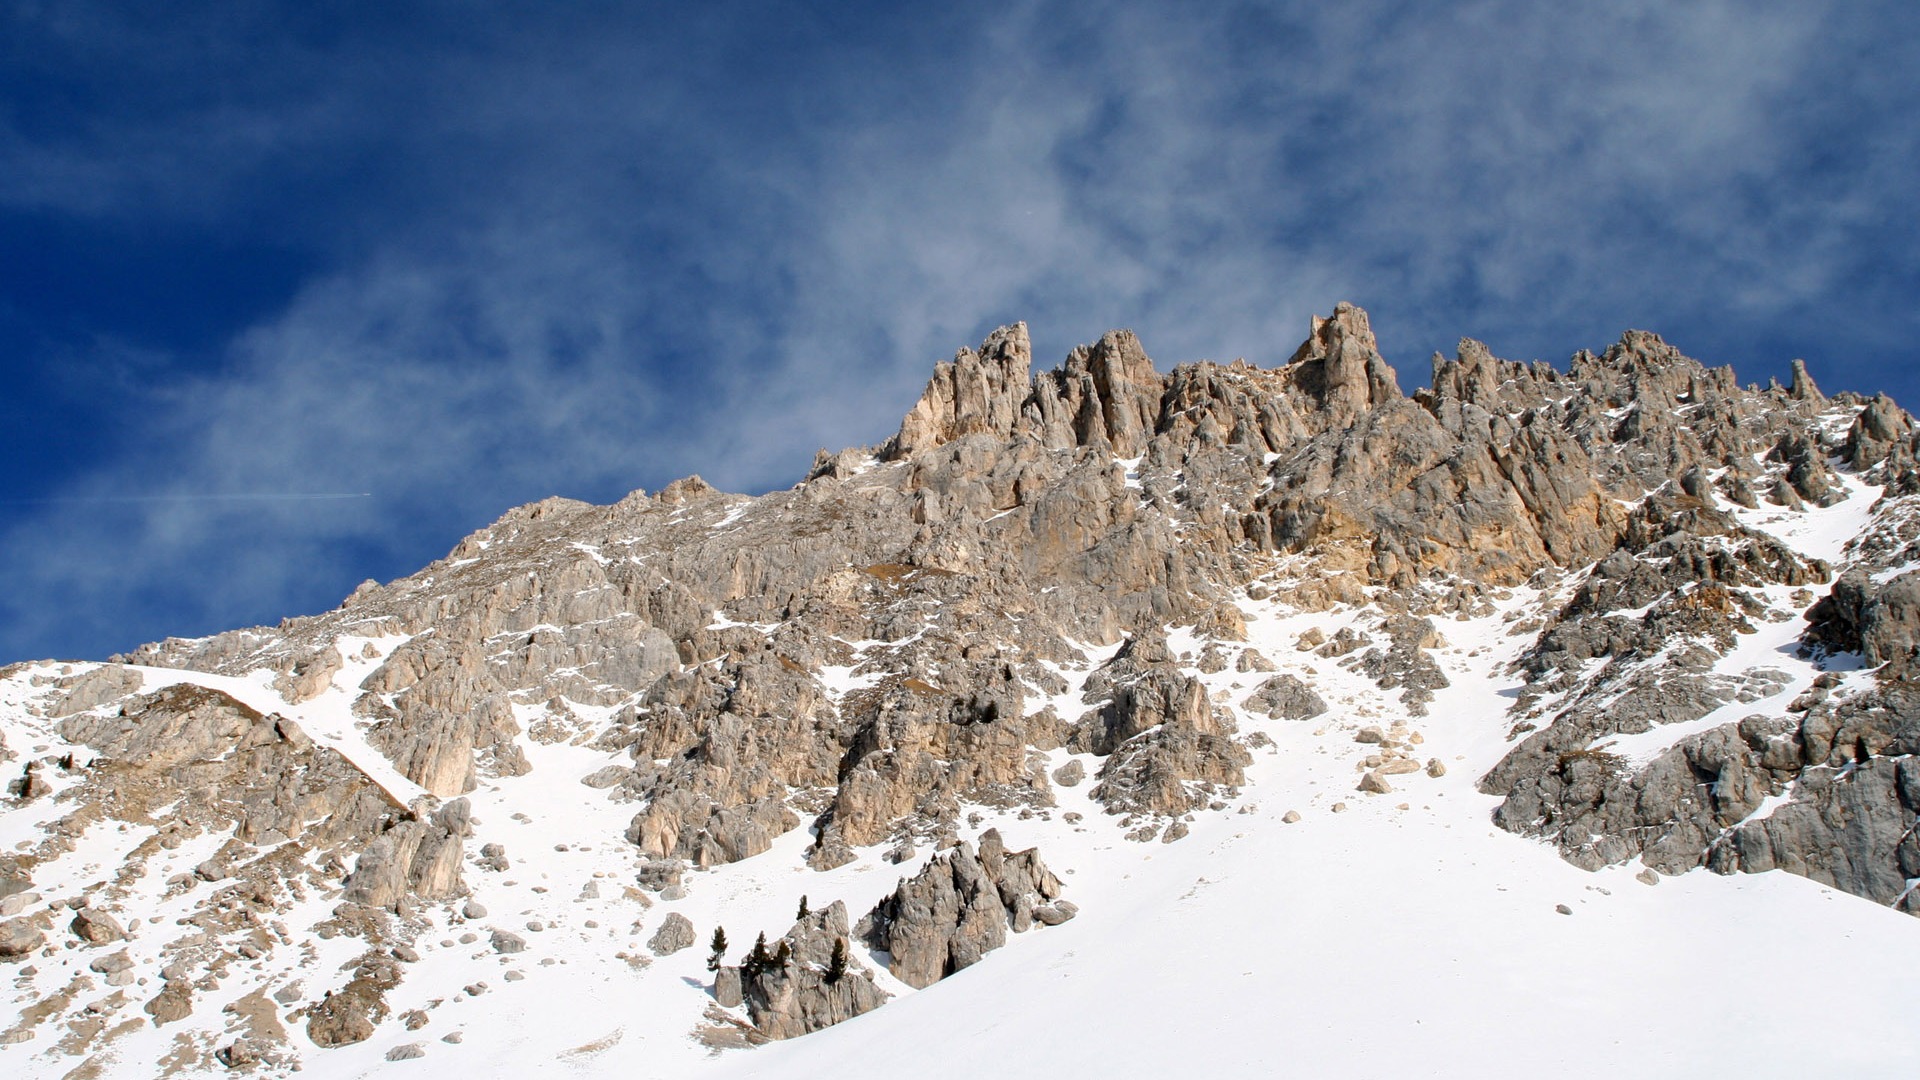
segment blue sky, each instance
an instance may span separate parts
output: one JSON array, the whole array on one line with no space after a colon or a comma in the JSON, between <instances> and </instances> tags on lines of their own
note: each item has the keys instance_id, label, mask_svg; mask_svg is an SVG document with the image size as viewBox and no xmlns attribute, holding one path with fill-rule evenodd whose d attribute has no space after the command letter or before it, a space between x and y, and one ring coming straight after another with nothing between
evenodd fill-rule
<instances>
[{"instance_id":1,"label":"blue sky","mask_svg":"<svg viewBox=\"0 0 1920 1080\"><path fill-rule=\"evenodd\" d=\"M408 574L511 506L555 493L603 502L695 472L728 489L759 492L796 482L817 448L873 443L889 434L936 362L1006 321L1029 320L1042 364L1118 325L1135 328L1162 367L1201 357L1278 363L1338 299L1365 305L1405 387L1423 382L1430 354L1474 335L1505 357L1556 361L1638 326L1758 382L1805 356L1821 384L1919 398L1920 6L1800 3L965 4L930 14L856 3L6 4L0 16L0 615L0 658L97 657L169 634L194 635L330 608L361 580Z\"/></svg>"}]
</instances>

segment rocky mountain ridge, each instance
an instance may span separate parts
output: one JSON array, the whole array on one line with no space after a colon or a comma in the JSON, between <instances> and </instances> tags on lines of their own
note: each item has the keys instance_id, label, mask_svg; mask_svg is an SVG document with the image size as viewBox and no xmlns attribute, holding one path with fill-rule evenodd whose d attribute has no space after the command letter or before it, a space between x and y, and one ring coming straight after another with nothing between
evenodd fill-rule
<instances>
[{"instance_id":1,"label":"rocky mountain ridge","mask_svg":"<svg viewBox=\"0 0 1920 1080\"><path fill-rule=\"evenodd\" d=\"M106 664L16 664L0 682L0 756L15 772L0 863L0 955L21 971L6 1054L109 1065L135 1044L164 1046L175 1068L292 1070L319 1052L434 1026L443 1003L488 993L474 973L513 964L553 930L609 942L620 968L641 978L710 931L679 913L736 864L780 863L847 892L782 938L799 962L716 979L703 1037L717 1044L805 1034L960 971L1016 933L1073 916L1072 887L984 824L1172 843L1252 805L1249 771L1283 728L1306 726L1354 768L1331 813L1449 775L1423 728L1437 699L1466 701L1500 752L1471 775L1501 828L1546 839L1583 868L1640 861L1649 872L1786 870L1905 911L1920 868L1911 691L1920 524L1913 420L1885 397L1825 396L1798 362L1789 386L1745 387L1642 331L1560 368L1499 360L1473 340L1434 362L1430 388L1403 395L1361 309L1340 304L1278 368L1193 362L1160 374L1131 333L1116 331L1036 374L1023 324L945 362L885 445L819 456L803 483L755 499L718 492L695 477L603 507L556 499L514 510L415 576L359 588L335 612L212 637L155 643ZM527 895L506 837L557 800L577 805ZM402 1009L426 953L477 980ZM537 915L508 930L481 899L498 893ZM888 863L907 875L891 894L853 883ZM79 963L126 938L142 960ZM845 976L824 976L836 940L856 952ZM556 872L582 879L565 908L549 898Z\"/></svg>"}]
</instances>

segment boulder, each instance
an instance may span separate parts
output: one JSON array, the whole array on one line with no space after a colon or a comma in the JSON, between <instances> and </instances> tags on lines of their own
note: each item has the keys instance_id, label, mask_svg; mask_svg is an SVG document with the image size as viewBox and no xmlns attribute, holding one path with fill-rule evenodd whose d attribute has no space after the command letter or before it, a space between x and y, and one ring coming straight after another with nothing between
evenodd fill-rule
<instances>
[{"instance_id":1,"label":"boulder","mask_svg":"<svg viewBox=\"0 0 1920 1080\"><path fill-rule=\"evenodd\" d=\"M689 919L678 912L670 912L648 942L648 947L656 956L666 956L690 947L696 943L695 929Z\"/></svg>"},{"instance_id":2,"label":"boulder","mask_svg":"<svg viewBox=\"0 0 1920 1080\"><path fill-rule=\"evenodd\" d=\"M79 908L69 926L73 934L90 945L102 945L125 939L125 930L111 914L89 907Z\"/></svg>"},{"instance_id":3,"label":"boulder","mask_svg":"<svg viewBox=\"0 0 1920 1080\"><path fill-rule=\"evenodd\" d=\"M30 920L25 918L13 918L0 923L0 961L20 961L32 955L46 943L46 934Z\"/></svg>"}]
</instances>

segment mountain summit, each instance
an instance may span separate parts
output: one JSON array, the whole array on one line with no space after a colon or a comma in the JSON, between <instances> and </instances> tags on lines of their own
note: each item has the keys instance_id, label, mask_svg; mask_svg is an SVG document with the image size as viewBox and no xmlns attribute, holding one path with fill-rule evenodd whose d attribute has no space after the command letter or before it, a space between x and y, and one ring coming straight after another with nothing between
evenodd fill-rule
<instances>
[{"instance_id":1,"label":"mountain summit","mask_svg":"<svg viewBox=\"0 0 1920 1080\"><path fill-rule=\"evenodd\" d=\"M1556 1064L1554 1046L1633 1023L1644 1037L1578 1057L1594 1075L1670 1070L1704 1037L1730 1062L1832 1062L1755 1013L1688 1015L1696 948L1728 995L1787 962L1765 934L1796 934L1797 956L1872 936L1886 948L1846 954L1852 1030L1895 1024L1920 952L1910 881L1919 877L1920 468L1913 419L1887 398L1823 394L1797 360L1790 386L1744 386L1641 330L1561 368L1501 360L1473 339L1434 361L1431 388L1404 395L1360 308L1341 303L1278 368L1198 362L1159 372L1133 333L1115 330L1037 373L1024 323L944 362L886 444L820 455L796 487L750 499L690 478L601 507L557 498L512 510L412 577L359 588L334 612L195 640L167 639L104 663L27 662L0 671L0 757L11 774L0 838L0 959L14 971L0 1061L34 1075L405 1070L413 1057L488 1076L532 1068L821 1071L840 1053L931 1074L1055 1075L1157 1063L1467 1073L1496 1038L1518 1063ZM1883 1068L1915 1049L1902 1027L1849 1053ZM1515 1019L1508 993L1528 980L1567 1009ZM1129 1056L1141 1008L1169 1037Z\"/></svg>"}]
</instances>

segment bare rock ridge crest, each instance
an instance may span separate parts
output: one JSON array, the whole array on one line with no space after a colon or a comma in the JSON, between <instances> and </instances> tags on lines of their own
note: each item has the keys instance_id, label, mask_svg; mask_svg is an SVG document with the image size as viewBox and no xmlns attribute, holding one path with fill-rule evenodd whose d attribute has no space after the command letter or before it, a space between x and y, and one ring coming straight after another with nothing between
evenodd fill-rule
<instances>
[{"instance_id":1,"label":"bare rock ridge crest","mask_svg":"<svg viewBox=\"0 0 1920 1080\"><path fill-rule=\"evenodd\" d=\"M715 933L678 910L717 867L783 857L823 874L880 860L900 868L892 893L835 897L738 965L716 944L704 1038L719 1046L806 1034L973 967L1014 936L1073 918L1072 887L984 823L1048 822L1166 844L1245 802L1250 766L1278 724L1353 734L1357 800L1446 775L1417 727L1464 673L1493 681L1483 722L1508 748L1476 781L1500 827L1539 838L1589 869L1636 860L1661 873L1785 870L1908 911L1919 872L1920 435L1890 398L1823 393L1798 360L1788 385L1744 386L1642 330L1560 367L1504 361L1473 339L1434 359L1429 389L1403 394L1361 308L1339 304L1278 367L1194 362L1159 372L1133 333L1115 330L1037 373L1024 323L936 365L925 391L883 446L820 454L801 484L755 498L718 492L695 476L600 507L558 498L514 509L414 576L360 587L334 612L199 639L159 641L105 664L22 664L0 671L0 760L10 774L6 806L37 838L0 854L0 953L41 1001L0 1038L32 1045L63 1023L74 1055L94 1054L143 1025L178 1025L180 1063L293 1068L305 1052L436 1024L429 1008L400 1008L421 956L470 952L476 998L500 968L539 957L552 913L508 925L480 900L526 887L500 828L565 802L597 825L550 855L598 861L564 917L632 943L616 955L644 978ZM239 982L258 998L244 1036L197 1004ZM100 875L81 871L90 834L114 828L140 836ZM1486 624L1507 645L1457 657L1447 635ZM1279 647L1249 629L1286 618L1313 624ZM78 988L104 978L121 999L90 1014ZM83 967L139 927L126 966Z\"/></svg>"}]
</instances>

